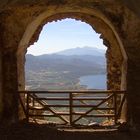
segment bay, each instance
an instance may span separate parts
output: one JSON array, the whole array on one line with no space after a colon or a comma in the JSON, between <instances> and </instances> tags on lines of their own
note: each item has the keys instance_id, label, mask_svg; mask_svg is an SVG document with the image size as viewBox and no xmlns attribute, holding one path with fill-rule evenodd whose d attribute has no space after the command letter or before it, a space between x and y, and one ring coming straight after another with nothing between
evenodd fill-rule
<instances>
[{"instance_id":1,"label":"bay","mask_svg":"<svg viewBox=\"0 0 140 140\"><path fill-rule=\"evenodd\" d=\"M80 85L84 85L87 86L87 89L107 89L107 87L106 80L107 82L106 78L106 74L101 74L97 75L89 75L80 77L79 81L80 79Z\"/></svg>"}]
</instances>

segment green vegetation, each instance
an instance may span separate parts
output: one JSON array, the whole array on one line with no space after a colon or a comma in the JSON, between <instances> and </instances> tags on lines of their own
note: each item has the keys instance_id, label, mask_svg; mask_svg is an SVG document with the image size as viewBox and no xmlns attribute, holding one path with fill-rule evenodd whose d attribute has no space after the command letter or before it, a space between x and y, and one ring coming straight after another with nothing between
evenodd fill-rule
<instances>
[{"instance_id":1,"label":"green vegetation","mask_svg":"<svg viewBox=\"0 0 140 140\"><path fill-rule=\"evenodd\" d=\"M37 90L49 90L53 89L54 90L65 89L69 90L70 89L83 89L87 88L84 86L80 86L78 76L76 77L71 77L70 73L62 72L47 72L43 71L36 73L38 72L29 71L27 74L27 84L26 82L27 86L26 87L30 89Z\"/></svg>"}]
</instances>

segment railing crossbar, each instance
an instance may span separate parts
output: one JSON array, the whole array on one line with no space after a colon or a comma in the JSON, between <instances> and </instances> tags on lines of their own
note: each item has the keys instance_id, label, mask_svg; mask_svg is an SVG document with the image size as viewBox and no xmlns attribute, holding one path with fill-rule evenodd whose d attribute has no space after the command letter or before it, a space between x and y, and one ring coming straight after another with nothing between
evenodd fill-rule
<instances>
[{"instance_id":1,"label":"railing crossbar","mask_svg":"<svg viewBox=\"0 0 140 140\"><path fill-rule=\"evenodd\" d=\"M125 96L126 92L124 91L116 91L106 90L108 91L100 90L84 90L80 91L74 90L60 90L58 91L55 90L51 91L19 91L18 93L26 95L26 102L24 106L24 104L21 98L22 97L18 97L24 112L27 119L27 121L29 121L29 117L57 117L62 120L65 124L69 124L72 125L78 122L80 119L88 117L95 117L114 118L114 121L116 124L120 116L123 105L125 101ZM33 114L31 111L35 112L40 110L41 111L48 111L48 113L46 114ZM123 97L118 106L117 104L117 99L118 95L120 98L120 94ZM56 109L60 108L66 108L69 110L61 112ZM76 111L74 110L78 108L82 109L87 109L84 111ZM113 102L114 106L108 106L109 101ZM99 113L97 114L93 113L93 111L97 111ZM65 117L65 116L69 116L69 120ZM46 97L40 97L41 94L41 96L46 95ZM74 116L78 116L75 120ZM66 97L61 97L63 96L62 95L66 95ZM60 102L59 104L56 102ZM52 95L53 97L49 96ZM57 96L60 95L61 95L61 96Z\"/></svg>"},{"instance_id":2,"label":"railing crossbar","mask_svg":"<svg viewBox=\"0 0 140 140\"><path fill-rule=\"evenodd\" d=\"M29 95L36 100L45 108L46 106L47 108L51 113L55 114L57 117L59 117L61 120L64 121L65 123L68 123L68 120L62 116L60 116L60 115L56 114L56 110L54 108L49 108L49 106L47 107L48 104L45 102L45 105L44 102L42 102L36 98L34 98L34 96L37 97L36 95L33 96L33 95ZM46 105L47 104L47 105Z\"/></svg>"},{"instance_id":3,"label":"railing crossbar","mask_svg":"<svg viewBox=\"0 0 140 140\"><path fill-rule=\"evenodd\" d=\"M83 117L85 116L94 110L94 108L92 108L86 112L84 112L86 113L80 116L80 117L75 120L74 121L73 123L77 122L79 120ZM113 95L112 93L107 99L105 99L99 103L99 104L95 106L95 108L99 107L101 105L111 98Z\"/></svg>"},{"instance_id":4,"label":"railing crossbar","mask_svg":"<svg viewBox=\"0 0 140 140\"><path fill-rule=\"evenodd\" d=\"M87 94L85 93L92 94L101 94L99 93L103 94L106 93L110 94L111 93L122 94L126 94L126 91L114 90L115 91L109 90L55 90L41 91L29 91L25 90L27 91L18 91L18 93L19 93L23 94L21 93L25 94L25 93L29 94L34 93L40 94L44 94L57 93L55 94L62 93L60 94L65 93L71 93L76 94L78 93L81 94L79 93L83 94L81 93Z\"/></svg>"}]
</instances>

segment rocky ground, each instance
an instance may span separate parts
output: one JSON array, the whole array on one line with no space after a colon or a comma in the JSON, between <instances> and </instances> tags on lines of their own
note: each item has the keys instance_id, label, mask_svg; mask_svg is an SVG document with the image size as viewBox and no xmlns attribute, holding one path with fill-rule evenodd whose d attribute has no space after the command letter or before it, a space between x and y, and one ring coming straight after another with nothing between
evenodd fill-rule
<instances>
[{"instance_id":1,"label":"rocky ground","mask_svg":"<svg viewBox=\"0 0 140 140\"><path fill-rule=\"evenodd\" d=\"M20 124L15 124L11 126L7 127L1 126L0 129L0 140L86 140L84 139L92 140L96 139L101 140L120 140L118 139L125 140L139 140L139 134L137 133L132 132L128 131L124 131L122 132L111 129L88 129L66 128L68 129L61 128L59 129L53 126L50 126L43 124L42 125L30 123L31 124L23 123L18 123Z\"/></svg>"}]
</instances>

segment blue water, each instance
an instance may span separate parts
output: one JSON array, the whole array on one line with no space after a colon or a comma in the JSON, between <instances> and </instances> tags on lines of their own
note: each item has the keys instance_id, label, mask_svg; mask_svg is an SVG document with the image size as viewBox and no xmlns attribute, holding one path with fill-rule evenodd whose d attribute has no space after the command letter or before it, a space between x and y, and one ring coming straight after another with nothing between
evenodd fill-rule
<instances>
[{"instance_id":1,"label":"blue water","mask_svg":"<svg viewBox=\"0 0 140 140\"><path fill-rule=\"evenodd\" d=\"M106 75L104 74L100 74L102 75L94 75L82 76L80 79L80 84L82 85L86 85L88 89L107 89L106 84L107 79L106 81Z\"/></svg>"}]
</instances>

